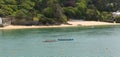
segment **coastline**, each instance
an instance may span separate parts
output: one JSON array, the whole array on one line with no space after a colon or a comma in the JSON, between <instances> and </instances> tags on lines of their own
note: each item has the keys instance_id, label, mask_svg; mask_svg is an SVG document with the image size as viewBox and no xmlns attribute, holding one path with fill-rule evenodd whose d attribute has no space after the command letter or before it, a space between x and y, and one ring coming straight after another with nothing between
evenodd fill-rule
<instances>
[{"instance_id":1,"label":"coastline","mask_svg":"<svg viewBox=\"0 0 120 57\"><path fill-rule=\"evenodd\" d=\"M59 25L47 26L22 26L14 25L10 25L5 27L1 27L0 29L24 29L37 28L53 28L66 27L71 27L84 26L100 26L113 25L120 25L119 23L111 23L105 22L91 21L86 21L76 20L72 20L67 22L72 25L63 24Z\"/></svg>"}]
</instances>

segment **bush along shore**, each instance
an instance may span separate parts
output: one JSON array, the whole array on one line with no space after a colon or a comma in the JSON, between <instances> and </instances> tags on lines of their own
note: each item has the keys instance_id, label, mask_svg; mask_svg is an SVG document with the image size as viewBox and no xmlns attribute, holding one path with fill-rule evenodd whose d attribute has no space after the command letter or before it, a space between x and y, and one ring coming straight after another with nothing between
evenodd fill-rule
<instances>
[{"instance_id":1,"label":"bush along shore","mask_svg":"<svg viewBox=\"0 0 120 57\"><path fill-rule=\"evenodd\" d=\"M75 19L79 19L93 21L102 21L113 22L112 14L110 13L117 11L119 11L120 6L118 5L120 4L119 0L105 0L107 1L101 0L96 0L98 1L94 0L0 0L0 17L9 17L11 21L11 24L16 25L54 25L67 24L67 20L68 21L71 19L69 18ZM115 17L117 22L120 22L119 17L120 16L116 17Z\"/></svg>"}]
</instances>

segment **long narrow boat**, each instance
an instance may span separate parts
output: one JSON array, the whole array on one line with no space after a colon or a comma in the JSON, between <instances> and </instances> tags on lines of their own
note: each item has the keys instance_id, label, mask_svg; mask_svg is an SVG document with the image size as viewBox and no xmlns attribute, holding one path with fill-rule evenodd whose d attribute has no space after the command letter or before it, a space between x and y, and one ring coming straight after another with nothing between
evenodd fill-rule
<instances>
[{"instance_id":1,"label":"long narrow boat","mask_svg":"<svg viewBox=\"0 0 120 57\"><path fill-rule=\"evenodd\" d=\"M58 41L73 41L75 39L58 39Z\"/></svg>"},{"instance_id":2,"label":"long narrow boat","mask_svg":"<svg viewBox=\"0 0 120 57\"><path fill-rule=\"evenodd\" d=\"M44 40L46 41L42 41L45 42L58 42L55 40Z\"/></svg>"}]
</instances>

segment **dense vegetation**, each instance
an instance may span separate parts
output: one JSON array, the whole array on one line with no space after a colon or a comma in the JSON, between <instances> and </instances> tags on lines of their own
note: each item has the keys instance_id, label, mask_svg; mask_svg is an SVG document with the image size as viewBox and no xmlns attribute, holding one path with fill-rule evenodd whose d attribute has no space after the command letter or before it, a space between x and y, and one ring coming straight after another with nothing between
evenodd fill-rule
<instances>
[{"instance_id":1,"label":"dense vegetation","mask_svg":"<svg viewBox=\"0 0 120 57\"><path fill-rule=\"evenodd\" d=\"M120 0L0 0L0 16L3 17L14 17L16 22L17 23L22 22L20 23L25 22L32 22L32 21L37 22L39 22L35 24L57 24L66 23L69 18L79 19L90 20L98 20L105 21L111 18L111 12L115 11L120 10Z\"/></svg>"}]
</instances>

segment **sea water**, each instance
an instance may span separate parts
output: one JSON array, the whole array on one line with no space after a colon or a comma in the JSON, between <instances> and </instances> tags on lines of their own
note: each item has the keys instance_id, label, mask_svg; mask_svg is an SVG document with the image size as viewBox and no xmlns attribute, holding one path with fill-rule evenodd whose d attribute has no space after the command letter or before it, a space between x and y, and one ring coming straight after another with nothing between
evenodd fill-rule
<instances>
[{"instance_id":1,"label":"sea water","mask_svg":"<svg viewBox=\"0 0 120 57\"><path fill-rule=\"evenodd\" d=\"M33 29L23 29L5 30L0 30L0 57L119 57L120 55L120 26L103 26L95 27L91 26L93 27L78 27L60 28L51 28ZM58 39L74 39L71 41L58 41Z\"/></svg>"}]
</instances>

